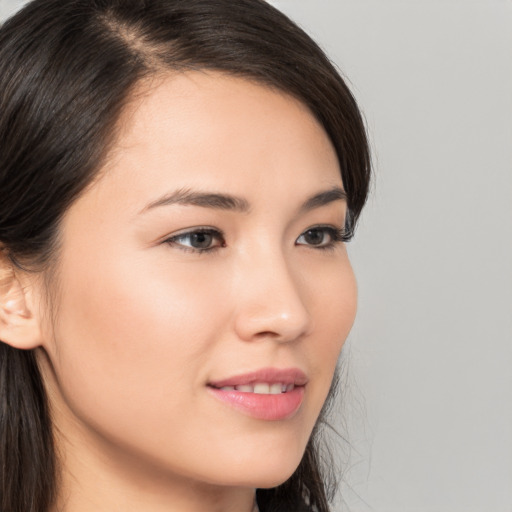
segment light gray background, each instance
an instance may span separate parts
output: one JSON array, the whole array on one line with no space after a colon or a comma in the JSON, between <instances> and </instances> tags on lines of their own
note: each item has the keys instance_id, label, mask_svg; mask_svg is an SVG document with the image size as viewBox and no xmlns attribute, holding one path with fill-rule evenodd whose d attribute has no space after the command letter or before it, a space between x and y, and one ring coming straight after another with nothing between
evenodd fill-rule
<instances>
[{"instance_id":1,"label":"light gray background","mask_svg":"<svg viewBox=\"0 0 512 512\"><path fill-rule=\"evenodd\" d=\"M345 483L335 512L512 512L512 1L506 0L276 0L272 2L293 18L320 42L346 75L366 115L373 146L376 178L372 197L350 250L360 287L359 315L344 354L346 385L342 416L336 422L351 444L341 444L340 462L345 468ZM13 12L22 1L0 0L0 19Z\"/></svg>"}]
</instances>

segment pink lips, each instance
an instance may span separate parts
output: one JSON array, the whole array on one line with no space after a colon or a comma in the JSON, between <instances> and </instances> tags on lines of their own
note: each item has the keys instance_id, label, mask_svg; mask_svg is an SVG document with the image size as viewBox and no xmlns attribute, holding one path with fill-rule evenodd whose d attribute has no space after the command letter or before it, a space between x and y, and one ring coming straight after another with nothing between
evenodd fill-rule
<instances>
[{"instance_id":1,"label":"pink lips","mask_svg":"<svg viewBox=\"0 0 512 512\"><path fill-rule=\"evenodd\" d=\"M208 390L218 399L239 411L254 418L270 421L287 419L293 416L298 410L303 400L305 386L308 380L304 372L296 368L284 369L265 368L257 371L209 383ZM257 392L249 392L235 389L239 386L253 386L262 383L273 385L281 384L286 391L278 394L261 394Z\"/></svg>"}]
</instances>

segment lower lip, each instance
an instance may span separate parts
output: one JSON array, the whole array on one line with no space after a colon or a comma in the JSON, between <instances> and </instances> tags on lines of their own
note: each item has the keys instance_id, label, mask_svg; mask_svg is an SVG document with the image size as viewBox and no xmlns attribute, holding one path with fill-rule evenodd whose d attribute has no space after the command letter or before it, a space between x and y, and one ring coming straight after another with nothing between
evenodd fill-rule
<instances>
[{"instance_id":1,"label":"lower lip","mask_svg":"<svg viewBox=\"0 0 512 512\"><path fill-rule=\"evenodd\" d=\"M298 410L302 403L304 395L304 386L299 386L290 391L285 393L275 394L259 394L247 392L242 392L234 390L227 391L211 387L207 389L218 399L229 405L235 409L253 418L270 421L282 420L291 418Z\"/></svg>"}]
</instances>

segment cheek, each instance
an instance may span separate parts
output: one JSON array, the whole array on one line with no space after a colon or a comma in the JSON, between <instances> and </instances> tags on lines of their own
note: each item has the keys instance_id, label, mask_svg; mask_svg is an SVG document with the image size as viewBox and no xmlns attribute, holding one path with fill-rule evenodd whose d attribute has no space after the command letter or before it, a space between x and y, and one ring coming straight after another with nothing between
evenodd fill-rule
<instances>
[{"instance_id":1,"label":"cheek","mask_svg":"<svg viewBox=\"0 0 512 512\"><path fill-rule=\"evenodd\" d=\"M59 314L61 330L70 333L72 339L65 339L66 345L76 338L90 346L93 351L104 354L107 359L115 356L118 363L122 363L124 357L129 355L140 360L151 354L173 353L176 359L199 352L210 339L205 329L215 323L217 301L213 300L212 291L215 287L201 288L203 282L200 275L176 272L176 269L163 265L159 268L149 265L147 261L125 260L120 256L113 265L103 265L99 271L93 266L84 267L84 273L68 272L63 281L67 283L60 299L61 307Z\"/></svg>"},{"instance_id":2,"label":"cheek","mask_svg":"<svg viewBox=\"0 0 512 512\"><path fill-rule=\"evenodd\" d=\"M335 271L330 272L330 278L323 281L323 287L318 291L316 302L310 306L313 313L315 332L313 339L304 344L304 350L307 354L311 370L312 380L318 383L312 391L312 403L311 410L318 416L330 388L332 379L340 353L354 322L357 308L357 287L355 277L347 259L342 267Z\"/></svg>"},{"instance_id":3,"label":"cheek","mask_svg":"<svg viewBox=\"0 0 512 512\"><path fill-rule=\"evenodd\" d=\"M194 393L203 377L204 362L209 356L222 320L218 305L207 291L198 294L201 282L192 275L181 278L169 269L151 267L126 260L119 256L113 265L82 265L83 273L69 272L64 261L61 281L66 284L59 299L60 305L51 356L64 398L74 413L82 419L114 431L118 423L131 423L134 437L143 424L168 424L179 414L186 414L185 402L194 399ZM146 419L139 417L142 410Z\"/></svg>"},{"instance_id":4,"label":"cheek","mask_svg":"<svg viewBox=\"0 0 512 512\"><path fill-rule=\"evenodd\" d=\"M316 333L321 341L320 346L314 346L319 355L325 353L339 353L349 333L355 319L357 307L357 286L354 274L346 253L342 260L317 271L313 276L316 280L311 279L309 286L315 293L309 308L314 316L314 324Z\"/></svg>"}]
</instances>

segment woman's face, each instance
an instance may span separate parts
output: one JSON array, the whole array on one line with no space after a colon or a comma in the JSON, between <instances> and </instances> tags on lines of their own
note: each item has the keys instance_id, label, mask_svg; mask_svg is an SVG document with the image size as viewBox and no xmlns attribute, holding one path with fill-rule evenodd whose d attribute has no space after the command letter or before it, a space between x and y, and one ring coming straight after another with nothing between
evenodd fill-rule
<instances>
[{"instance_id":1,"label":"woman's face","mask_svg":"<svg viewBox=\"0 0 512 512\"><path fill-rule=\"evenodd\" d=\"M70 208L63 219L53 324L43 327L43 343L52 371L46 372L57 428L76 450L82 445L124 471L148 471L218 485L261 487L278 485L297 467L327 394L340 350L353 322L356 308L356 286L344 244L338 240L347 213L338 161L327 135L306 107L288 95L223 74L194 72L162 78L133 103L121 120L120 136L100 177Z\"/></svg>"}]
</instances>

